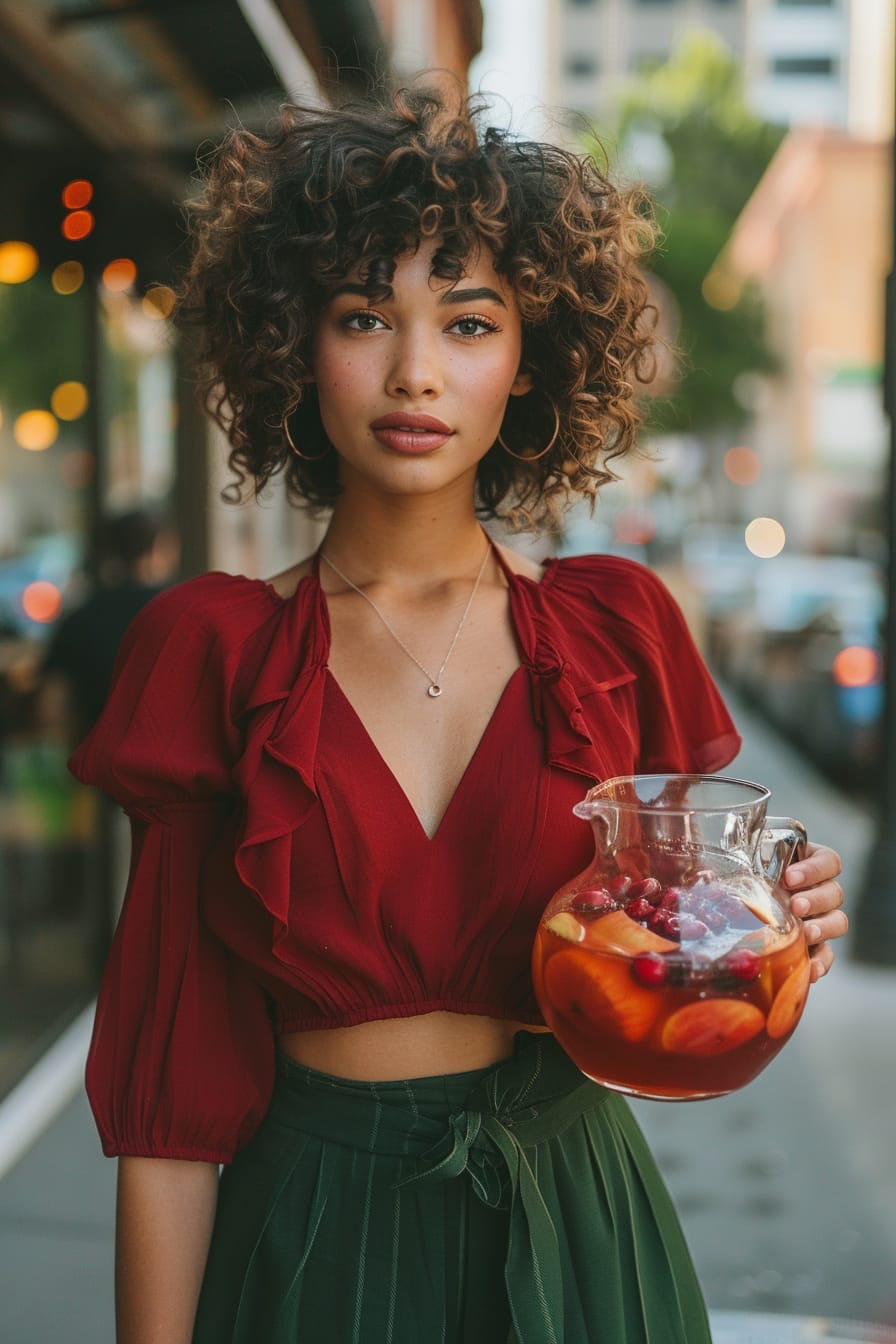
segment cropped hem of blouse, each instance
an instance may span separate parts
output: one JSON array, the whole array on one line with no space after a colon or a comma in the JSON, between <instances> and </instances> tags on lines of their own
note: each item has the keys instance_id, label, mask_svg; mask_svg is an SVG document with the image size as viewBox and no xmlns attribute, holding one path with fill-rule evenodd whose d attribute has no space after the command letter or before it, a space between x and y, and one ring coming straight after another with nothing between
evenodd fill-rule
<instances>
[{"instance_id":1,"label":"cropped hem of blouse","mask_svg":"<svg viewBox=\"0 0 896 1344\"><path fill-rule=\"evenodd\" d=\"M276 1015L276 1030L277 1034L355 1026L368 1022L414 1017L441 1011L462 1015L481 1016L494 1019L520 1022L530 1026L545 1026L543 1015L523 1012L518 1014L499 1004L488 1004L445 998L370 1006L335 1016L297 1017Z\"/></svg>"},{"instance_id":2,"label":"cropped hem of blouse","mask_svg":"<svg viewBox=\"0 0 896 1344\"><path fill-rule=\"evenodd\" d=\"M551 561L541 583L510 570L499 551L521 666L510 677L434 836L426 835L407 796L329 669L329 612L316 567L286 599L258 580L216 572L168 588L144 607L122 640L110 696L98 722L70 760L74 775L109 792L131 817L134 845L126 898L101 984L87 1070L88 1092L101 1136L124 1154L167 1153L224 1161L247 1144L267 1111L274 1085L276 1024L311 1030L444 1009L542 1025L531 973L531 952L541 914L555 890L585 868L593 855L592 831L571 810L596 781L623 774L717 770L736 754L740 739L672 595L647 567L613 556L581 556Z\"/></svg>"}]
</instances>

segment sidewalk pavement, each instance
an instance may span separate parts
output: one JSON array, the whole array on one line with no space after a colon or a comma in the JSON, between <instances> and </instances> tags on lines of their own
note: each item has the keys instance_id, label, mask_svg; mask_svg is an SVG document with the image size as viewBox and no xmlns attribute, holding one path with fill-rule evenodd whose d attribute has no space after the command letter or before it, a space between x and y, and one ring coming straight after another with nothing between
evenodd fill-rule
<instances>
[{"instance_id":1,"label":"sidewalk pavement","mask_svg":"<svg viewBox=\"0 0 896 1344\"><path fill-rule=\"evenodd\" d=\"M711 1308L722 1309L716 1336L727 1344L751 1344L773 1338L760 1323L735 1329L733 1312L758 1312L896 1322L896 1147L892 1140L896 1077L892 1026L896 1021L896 971L857 966L841 953L834 974L813 989L803 1022L781 1056L742 1093L690 1105L635 1102L635 1108L675 1198ZM103 1159L85 1100L79 1094L0 1183L0 1299L3 1303L2 1339L10 1344L113 1344L112 1320L114 1163ZM734 707L748 744L729 773L763 781L773 789L772 812L801 817L813 837L834 845L843 855L847 895L856 893L872 831L867 813L818 776L750 714ZM820 1325L800 1334L794 1325L783 1325L779 1341L833 1337Z\"/></svg>"}]
</instances>

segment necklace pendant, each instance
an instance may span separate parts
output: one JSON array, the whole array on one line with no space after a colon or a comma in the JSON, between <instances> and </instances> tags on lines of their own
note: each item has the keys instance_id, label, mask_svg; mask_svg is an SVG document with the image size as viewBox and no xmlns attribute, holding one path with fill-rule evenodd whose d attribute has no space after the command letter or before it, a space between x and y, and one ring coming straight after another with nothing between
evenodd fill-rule
<instances>
[{"instance_id":1,"label":"necklace pendant","mask_svg":"<svg viewBox=\"0 0 896 1344\"><path fill-rule=\"evenodd\" d=\"M427 689L428 696L436 698L442 695L442 688L433 682Z\"/></svg>"}]
</instances>

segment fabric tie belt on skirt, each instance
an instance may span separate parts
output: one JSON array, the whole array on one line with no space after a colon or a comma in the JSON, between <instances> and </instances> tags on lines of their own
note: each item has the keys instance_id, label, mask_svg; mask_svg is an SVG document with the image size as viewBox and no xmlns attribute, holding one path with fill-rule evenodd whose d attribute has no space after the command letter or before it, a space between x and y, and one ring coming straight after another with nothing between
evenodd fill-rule
<instances>
[{"instance_id":1,"label":"fabric tie belt on skirt","mask_svg":"<svg viewBox=\"0 0 896 1344\"><path fill-rule=\"evenodd\" d=\"M301 1130L322 1140L376 1154L414 1159L415 1171L392 1186L396 1190L459 1177L467 1171L477 1197L487 1205L509 1211L509 1234L505 1277L518 1344L563 1344L562 1274L557 1235L526 1150L560 1134L581 1115L604 1103L609 1093L583 1076L551 1036L542 1033L518 1032L513 1057L486 1071L472 1086L461 1108L437 1119L423 1114L413 1101L413 1080L406 1093L390 1091L385 1101L377 1084L366 1084L371 1098L347 1107L340 1082L281 1058L281 1073L293 1084L309 1083L299 1113Z\"/></svg>"}]
</instances>

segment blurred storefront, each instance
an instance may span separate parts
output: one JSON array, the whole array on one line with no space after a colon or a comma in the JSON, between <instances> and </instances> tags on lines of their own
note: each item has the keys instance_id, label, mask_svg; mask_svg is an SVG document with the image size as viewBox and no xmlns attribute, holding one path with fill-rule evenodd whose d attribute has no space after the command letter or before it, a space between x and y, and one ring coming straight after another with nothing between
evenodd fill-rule
<instances>
[{"instance_id":1,"label":"blurred storefront","mask_svg":"<svg viewBox=\"0 0 896 1344\"><path fill-rule=\"evenodd\" d=\"M224 447L194 406L188 362L168 319L184 245L180 214L199 152L220 138L230 124L263 127L288 95L310 101L345 98L379 80L438 65L463 77L481 39L481 5L440 0L219 0L215 3L117 0L0 0L0 765L0 1096L92 996L120 897L126 853L117 813L69 779L64 761L85 725L75 697L62 695L44 667L61 622L116 575L107 574L100 541L108 517L147 509L167 529L140 581L150 586L217 566L259 576L291 563L315 544L315 529L277 498L233 508L221 503Z\"/></svg>"}]
</instances>

